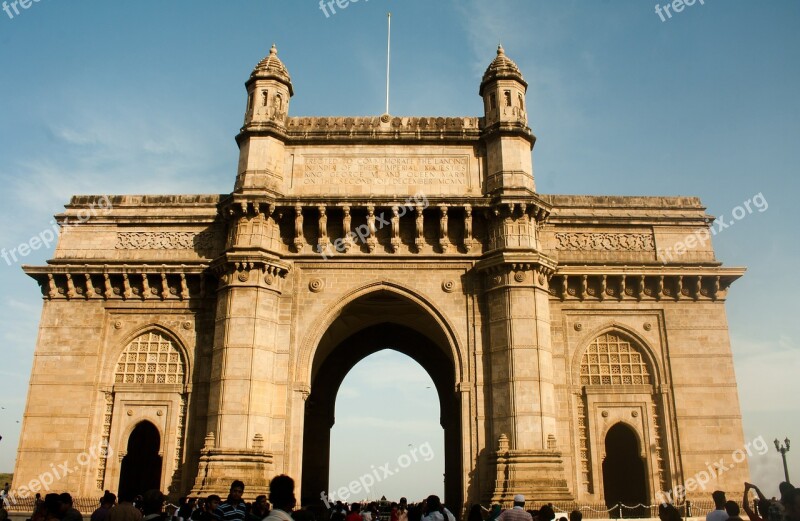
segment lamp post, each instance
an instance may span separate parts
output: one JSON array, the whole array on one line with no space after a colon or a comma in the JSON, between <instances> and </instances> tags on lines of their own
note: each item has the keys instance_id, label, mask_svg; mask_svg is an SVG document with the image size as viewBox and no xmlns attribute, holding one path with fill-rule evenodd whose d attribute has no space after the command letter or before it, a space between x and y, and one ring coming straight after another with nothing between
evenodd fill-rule
<instances>
[{"instance_id":1,"label":"lamp post","mask_svg":"<svg viewBox=\"0 0 800 521\"><path fill-rule=\"evenodd\" d=\"M777 438L774 441L776 449L780 452L782 457L785 477L785 481L790 483L787 463L786 458L786 454L790 449L790 441L787 437L784 441L783 447Z\"/></svg>"}]
</instances>

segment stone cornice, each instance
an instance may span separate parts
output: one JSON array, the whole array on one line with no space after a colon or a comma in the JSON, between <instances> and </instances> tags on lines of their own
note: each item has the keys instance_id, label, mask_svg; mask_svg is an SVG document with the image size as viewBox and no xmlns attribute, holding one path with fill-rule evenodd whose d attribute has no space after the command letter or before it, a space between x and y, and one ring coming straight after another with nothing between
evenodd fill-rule
<instances>
[{"instance_id":1,"label":"stone cornice","mask_svg":"<svg viewBox=\"0 0 800 521\"><path fill-rule=\"evenodd\" d=\"M697 301L701 300L724 301L731 284L745 273L745 269L736 267L727 268L719 266L688 266L684 267L664 266L560 266L550 281L549 290L552 296L564 301L573 300L582 301L621 301L626 300L678 301L682 299Z\"/></svg>"},{"instance_id":2,"label":"stone cornice","mask_svg":"<svg viewBox=\"0 0 800 521\"><path fill-rule=\"evenodd\" d=\"M213 295L213 290L217 283L214 277L209 276L209 264L165 264L159 265L137 264L85 264L52 262L49 266L23 266L24 272L36 280L41 287L43 297L50 300L54 299L109 300L115 299L128 300L178 301L204 299Z\"/></svg>"}]
</instances>

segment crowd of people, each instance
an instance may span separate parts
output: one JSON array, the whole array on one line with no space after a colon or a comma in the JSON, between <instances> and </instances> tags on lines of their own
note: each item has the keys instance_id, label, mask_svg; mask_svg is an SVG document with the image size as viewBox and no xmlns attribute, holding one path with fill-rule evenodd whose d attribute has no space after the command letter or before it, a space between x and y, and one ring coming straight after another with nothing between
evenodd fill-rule
<instances>
[{"instance_id":1,"label":"crowd of people","mask_svg":"<svg viewBox=\"0 0 800 521\"><path fill-rule=\"evenodd\" d=\"M90 517L90 521L457 521L456 515L442 503L438 496L432 495L418 503L409 503L404 497L398 502L345 503L337 500L334 504L321 502L297 508L293 479L284 474L271 479L269 496L259 494L251 504L243 501L245 486L241 480L233 481L225 501L215 494L204 498L181 498L178 505L167 504L165 496L158 490L150 490L139 496L118 498L107 490ZM779 486L781 497L768 499L757 486L746 482L741 506L750 521L800 521L800 490L785 482ZM500 505L494 505L489 510L478 504L470 506L466 521L582 521L583 515L578 509L556 519L556 510L552 504L546 504L536 509L525 510L526 498L519 494L514 497L512 508L503 510ZM51 493L42 498L37 493L35 509L29 521L83 521L83 516L74 506L70 493ZM726 498L725 491L715 491L712 496L716 508L707 514L706 521L743 521L739 504ZM665 503L658 506L659 521L682 521L680 510L674 505ZM0 521L7 519L8 513L0 506Z\"/></svg>"}]
</instances>

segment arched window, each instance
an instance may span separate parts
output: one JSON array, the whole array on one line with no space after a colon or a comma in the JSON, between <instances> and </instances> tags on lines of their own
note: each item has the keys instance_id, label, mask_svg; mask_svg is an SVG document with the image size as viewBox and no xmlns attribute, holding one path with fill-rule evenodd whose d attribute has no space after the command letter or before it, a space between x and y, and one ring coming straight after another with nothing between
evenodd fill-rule
<instances>
[{"instance_id":1,"label":"arched window","mask_svg":"<svg viewBox=\"0 0 800 521\"><path fill-rule=\"evenodd\" d=\"M184 384L184 364L180 353L168 337L157 331L150 331L135 338L125 349L121 355L116 368L115 383L158 384Z\"/></svg>"},{"instance_id":2,"label":"arched window","mask_svg":"<svg viewBox=\"0 0 800 521\"><path fill-rule=\"evenodd\" d=\"M612 333L606 333L596 338L587 348L583 355L580 370L580 380L582 385L639 385L652 383L650 372L641 353L630 341L619 335Z\"/></svg>"}]
</instances>

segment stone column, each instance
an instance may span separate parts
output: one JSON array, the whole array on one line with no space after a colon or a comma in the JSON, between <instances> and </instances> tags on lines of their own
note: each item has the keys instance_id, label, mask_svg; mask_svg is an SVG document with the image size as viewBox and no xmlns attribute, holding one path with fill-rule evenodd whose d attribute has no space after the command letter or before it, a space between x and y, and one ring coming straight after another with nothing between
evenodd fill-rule
<instances>
[{"instance_id":1,"label":"stone column","mask_svg":"<svg viewBox=\"0 0 800 521\"><path fill-rule=\"evenodd\" d=\"M556 436L556 414L549 309L548 278L553 266L552 261L535 252L520 253L502 253L482 262L480 268L485 274L485 296L488 315L488 353L491 372L491 404L488 412L493 440L498 444L494 458L503 477L496 481L490 500L510 507L514 494L521 493L541 501L566 500L570 497L560 452L547 445L548 435Z\"/></svg>"},{"instance_id":2,"label":"stone column","mask_svg":"<svg viewBox=\"0 0 800 521\"><path fill-rule=\"evenodd\" d=\"M269 233L254 236L244 224L251 219L259 219L259 214L248 215L246 203L242 211L245 215L238 220L228 251L211 266L219 278L208 408L206 445L201 452L198 474L192 494L201 496L214 493L226 496L232 480L241 479L246 483L246 490L266 490L274 456L268 449L276 436L282 437L283 433L274 417L286 405L285 382L275 381L276 368L285 363L278 344L281 291L289 266L263 252L253 250L268 244Z\"/></svg>"}]
</instances>

